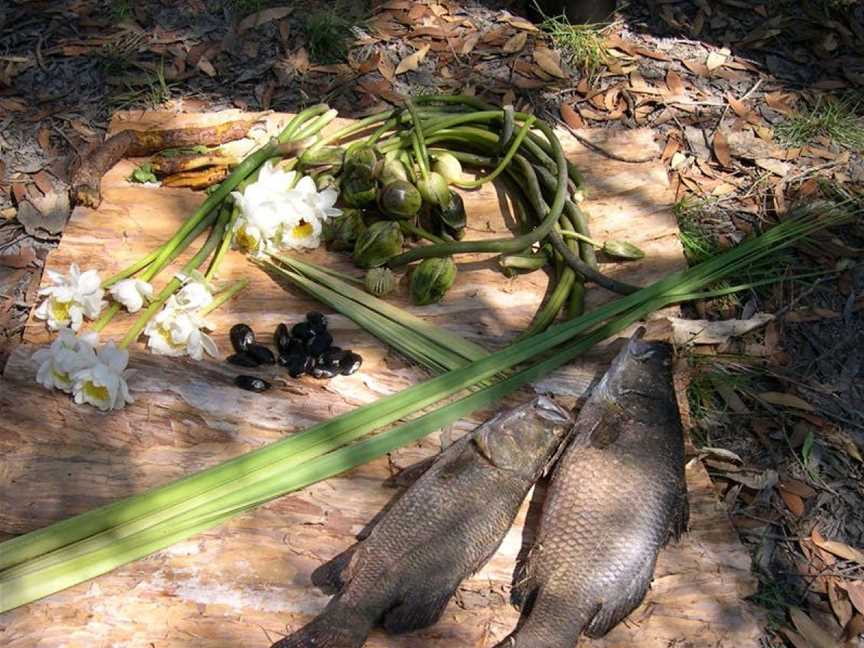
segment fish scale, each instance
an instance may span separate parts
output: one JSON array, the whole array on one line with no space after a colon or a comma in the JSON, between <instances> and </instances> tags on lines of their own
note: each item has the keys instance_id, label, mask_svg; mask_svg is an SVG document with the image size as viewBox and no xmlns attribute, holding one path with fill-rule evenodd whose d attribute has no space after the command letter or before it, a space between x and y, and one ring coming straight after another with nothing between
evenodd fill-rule
<instances>
[{"instance_id":1,"label":"fish scale","mask_svg":"<svg viewBox=\"0 0 864 648\"><path fill-rule=\"evenodd\" d=\"M642 342L637 335L627 343L589 397L576 420L575 437L554 470L542 514L539 533L513 594L524 603L525 617L516 632L499 645L520 648L573 648L583 632L591 637L602 636L641 602L651 582L658 552L670 537L679 535L686 526L687 514L683 437L671 375L671 350L666 344Z\"/></svg>"},{"instance_id":2,"label":"fish scale","mask_svg":"<svg viewBox=\"0 0 864 648\"><path fill-rule=\"evenodd\" d=\"M296 632L274 644L274 648L356 648L362 646L373 626L380 623L388 632L399 633L420 629L436 622L461 581L482 567L501 544L530 488L543 473L572 427L571 415L544 397L500 414L445 450L425 473L386 511L365 539L312 574L314 580L339 589L320 616Z\"/></svg>"}]
</instances>

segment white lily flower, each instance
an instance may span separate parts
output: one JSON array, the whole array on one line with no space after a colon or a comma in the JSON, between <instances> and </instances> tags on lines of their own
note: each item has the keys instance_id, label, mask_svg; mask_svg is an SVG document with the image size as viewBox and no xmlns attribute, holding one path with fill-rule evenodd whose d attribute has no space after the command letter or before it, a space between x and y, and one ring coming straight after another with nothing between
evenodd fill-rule
<instances>
[{"instance_id":1,"label":"white lily flower","mask_svg":"<svg viewBox=\"0 0 864 648\"><path fill-rule=\"evenodd\" d=\"M97 318L106 303L103 299L104 291L101 287L101 280L97 271L91 270L81 273L76 264L71 264L69 274L65 275L49 270L47 272L49 278L55 285L39 289L39 295L48 297L36 308L35 317L46 320L50 330L58 330L69 325L75 332L79 329L85 317L92 319Z\"/></svg>"},{"instance_id":2,"label":"white lily flower","mask_svg":"<svg viewBox=\"0 0 864 648\"><path fill-rule=\"evenodd\" d=\"M314 218L309 221L301 220L294 225L286 224L281 233L280 242L282 246L292 249L311 248L317 248L320 244L320 239L322 231L322 225L320 219Z\"/></svg>"},{"instance_id":3,"label":"white lily flower","mask_svg":"<svg viewBox=\"0 0 864 648\"><path fill-rule=\"evenodd\" d=\"M90 367L96 363L97 357L94 348L98 341L98 334L94 333L83 334L79 337L71 328L62 328L58 336L49 347L37 350L32 356L33 360L40 363L36 378L37 383L50 390L56 388L68 393L73 391L74 382L73 375L77 372Z\"/></svg>"},{"instance_id":4,"label":"white lily flower","mask_svg":"<svg viewBox=\"0 0 864 648\"><path fill-rule=\"evenodd\" d=\"M135 402L129 391L127 382L130 372L126 370L129 354L125 349L118 349L112 341L99 350L96 363L91 367L80 370L74 374L74 384L73 389L74 401L79 404L88 403L103 411L111 410L124 407L128 403Z\"/></svg>"},{"instance_id":5,"label":"white lily flower","mask_svg":"<svg viewBox=\"0 0 864 648\"><path fill-rule=\"evenodd\" d=\"M175 296L175 304L181 309L185 310L196 311L209 305L213 301L213 297L208 287L201 281L196 281L192 280L185 284Z\"/></svg>"},{"instance_id":6,"label":"white lily flower","mask_svg":"<svg viewBox=\"0 0 864 648\"><path fill-rule=\"evenodd\" d=\"M146 326L144 332L148 337L148 346L153 352L158 354L177 357L187 355L196 360L201 360L205 352L213 356L218 355L218 350L211 337L201 330L210 328L207 322L191 311L185 309L177 303L175 296L171 296L163 309Z\"/></svg>"},{"instance_id":7,"label":"white lily flower","mask_svg":"<svg viewBox=\"0 0 864 648\"><path fill-rule=\"evenodd\" d=\"M152 298L154 290L153 286L147 282L132 278L119 281L108 290L114 300L124 306L129 313L134 313L139 311L143 307L145 299L149 301Z\"/></svg>"}]
</instances>

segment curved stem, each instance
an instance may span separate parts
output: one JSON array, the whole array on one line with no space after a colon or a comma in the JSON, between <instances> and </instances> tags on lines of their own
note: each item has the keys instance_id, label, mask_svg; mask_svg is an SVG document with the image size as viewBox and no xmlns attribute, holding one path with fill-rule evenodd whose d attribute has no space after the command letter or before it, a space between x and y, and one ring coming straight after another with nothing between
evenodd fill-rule
<instances>
[{"instance_id":1,"label":"curved stem","mask_svg":"<svg viewBox=\"0 0 864 648\"><path fill-rule=\"evenodd\" d=\"M220 307L248 285L249 281L246 277L234 282L227 288L214 295L213 301L207 306L199 310L198 315L203 317Z\"/></svg>"},{"instance_id":2,"label":"curved stem","mask_svg":"<svg viewBox=\"0 0 864 648\"><path fill-rule=\"evenodd\" d=\"M506 153L504 157L495 169L489 174L471 181L459 182L453 183L463 188L477 188L488 182L493 180L504 171L510 163L529 131L535 119L532 115L523 124Z\"/></svg>"},{"instance_id":3,"label":"curved stem","mask_svg":"<svg viewBox=\"0 0 864 648\"><path fill-rule=\"evenodd\" d=\"M434 243L446 243L445 239L441 238L414 224L408 221L400 221L399 223L400 227L404 233L412 234L419 237Z\"/></svg>"}]
</instances>

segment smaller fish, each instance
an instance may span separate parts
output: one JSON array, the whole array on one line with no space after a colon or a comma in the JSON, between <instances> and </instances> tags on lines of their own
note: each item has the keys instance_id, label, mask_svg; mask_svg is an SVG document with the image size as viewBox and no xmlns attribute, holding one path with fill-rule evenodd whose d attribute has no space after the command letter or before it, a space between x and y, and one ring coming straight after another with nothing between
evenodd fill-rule
<instances>
[{"instance_id":1,"label":"smaller fish","mask_svg":"<svg viewBox=\"0 0 864 648\"><path fill-rule=\"evenodd\" d=\"M574 438L554 470L543 509L538 536L514 592L514 598L522 599L527 615L514 633L498 646L502 648L574 648L582 631L590 637L603 636L643 600L652 579L657 556L670 537L677 537L686 529L688 514L684 465L683 436L672 379L670 346L641 340L642 328L627 342L576 417Z\"/></svg>"},{"instance_id":2,"label":"smaller fish","mask_svg":"<svg viewBox=\"0 0 864 648\"><path fill-rule=\"evenodd\" d=\"M542 396L529 403L500 414L447 448L421 477L386 511L365 539L314 573L313 580L323 580L341 589L317 619L275 644L273 648L360 648L374 625L381 623L389 633L410 632L436 623L460 583L485 564L500 545L530 488L550 464L572 425L570 414Z\"/></svg>"}]
</instances>

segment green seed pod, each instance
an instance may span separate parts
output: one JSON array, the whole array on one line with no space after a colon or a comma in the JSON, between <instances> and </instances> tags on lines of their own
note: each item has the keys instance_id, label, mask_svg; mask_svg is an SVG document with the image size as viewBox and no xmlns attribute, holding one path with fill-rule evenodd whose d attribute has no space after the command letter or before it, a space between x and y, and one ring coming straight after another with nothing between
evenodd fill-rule
<instances>
[{"instance_id":1,"label":"green seed pod","mask_svg":"<svg viewBox=\"0 0 864 648\"><path fill-rule=\"evenodd\" d=\"M366 145L349 148L344 155L344 163L346 172L361 169L365 170L370 177L375 177L378 165L378 157L375 151L372 147Z\"/></svg>"},{"instance_id":2,"label":"green seed pod","mask_svg":"<svg viewBox=\"0 0 864 648\"><path fill-rule=\"evenodd\" d=\"M389 159L384 162L380 175L380 180L383 185L388 185L396 180L408 181L408 175L404 164L397 159Z\"/></svg>"},{"instance_id":3,"label":"green seed pod","mask_svg":"<svg viewBox=\"0 0 864 648\"><path fill-rule=\"evenodd\" d=\"M637 260L642 258L646 255L640 248L626 241L613 241L606 241L603 246L602 251L607 254L614 257L626 260Z\"/></svg>"},{"instance_id":4,"label":"green seed pod","mask_svg":"<svg viewBox=\"0 0 864 648\"><path fill-rule=\"evenodd\" d=\"M432 210L446 228L452 231L457 231L464 230L466 223L466 214L462 197L456 192L451 191L449 200L446 205L432 207Z\"/></svg>"},{"instance_id":5,"label":"green seed pod","mask_svg":"<svg viewBox=\"0 0 864 648\"><path fill-rule=\"evenodd\" d=\"M406 180L394 180L385 186L379 194L379 207L387 214L400 219L412 218L419 211L422 204L422 196L416 187Z\"/></svg>"},{"instance_id":6,"label":"green seed pod","mask_svg":"<svg viewBox=\"0 0 864 648\"><path fill-rule=\"evenodd\" d=\"M418 182L418 188L424 200L431 205L445 205L449 203L451 194L446 180L442 175L436 172L431 172L426 180L422 179Z\"/></svg>"},{"instance_id":7,"label":"green seed pod","mask_svg":"<svg viewBox=\"0 0 864 648\"><path fill-rule=\"evenodd\" d=\"M367 291L378 297L382 297L388 295L396 288L397 282L396 277L390 269L385 267L381 267L368 270L365 276L365 286Z\"/></svg>"},{"instance_id":8,"label":"green seed pod","mask_svg":"<svg viewBox=\"0 0 864 648\"><path fill-rule=\"evenodd\" d=\"M356 209L344 209L342 215L336 218L326 220L323 227L323 235L329 249L333 251L352 251L360 235L367 229L360 211Z\"/></svg>"},{"instance_id":9,"label":"green seed pod","mask_svg":"<svg viewBox=\"0 0 864 648\"><path fill-rule=\"evenodd\" d=\"M462 167L460 162L455 156L448 152L437 152L434 154L435 160L432 169L439 174L444 177L449 184L462 180Z\"/></svg>"},{"instance_id":10,"label":"green seed pod","mask_svg":"<svg viewBox=\"0 0 864 648\"><path fill-rule=\"evenodd\" d=\"M317 190L320 191L327 189L339 190L339 184L335 177L331 174L327 173L318 175L315 181Z\"/></svg>"},{"instance_id":11,"label":"green seed pod","mask_svg":"<svg viewBox=\"0 0 864 648\"><path fill-rule=\"evenodd\" d=\"M410 295L413 302L417 305L425 305L439 302L454 283L457 271L456 265L450 256L441 258L429 258L422 261L412 273L410 281Z\"/></svg>"},{"instance_id":12,"label":"green seed pod","mask_svg":"<svg viewBox=\"0 0 864 648\"><path fill-rule=\"evenodd\" d=\"M318 166L327 165L341 167L343 163L344 152L342 148L337 146L325 146L317 149L308 149L303 152L300 157L301 164L308 166Z\"/></svg>"},{"instance_id":13,"label":"green seed pod","mask_svg":"<svg viewBox=\"0 0 864 648\"><path fill-rule=\"evenodd\" d=\"M374 204L377 194L377 184L373 177L363 167L358 167L353 169L347 169L343 172L341 180L341 196L346 203L354 207L365 207Z\"/></svg>"},{"instance_id":14,"label":"green seed pod","mask_svg":"<svg viewBox=\"0 0 864 648\"><path fill-rule=\"evenodd\" d=\"M545 266L548 262L548 257L541 251L533 254L523 253L500 255L497 260L499 265L506 276L511 277L515 276L520 273L526 273L535 271Z\"/></svg>"},{"instance_id":15,"label":"green seed pod","mask_svg":"<svg viewBox=\"0 0 864 648\"><path fill-rule=\"evenodd\" d=\"M391 221L380 221L369 226L358 238L354 248L353 259L356 266L366 269L383 265L391 258L401 252L404 239L398 223Z\"/></svg>"}]
</instances>

